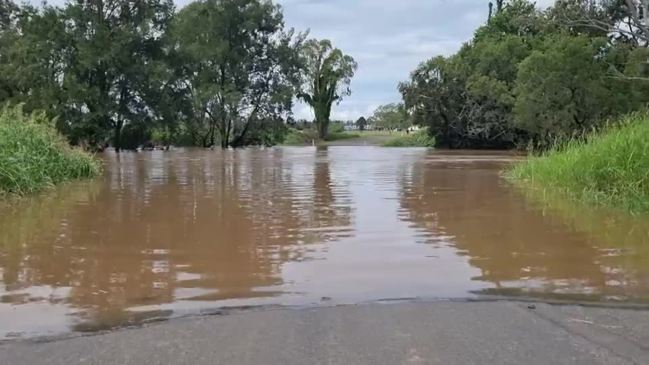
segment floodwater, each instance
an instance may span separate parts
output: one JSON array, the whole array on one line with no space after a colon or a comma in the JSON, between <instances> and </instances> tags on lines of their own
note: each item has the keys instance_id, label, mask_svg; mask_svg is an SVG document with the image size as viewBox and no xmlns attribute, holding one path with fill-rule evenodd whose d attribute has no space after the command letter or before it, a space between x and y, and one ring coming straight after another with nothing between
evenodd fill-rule
<instances>
[{"instance_id":1,"label":"floodwater","mask_svg":"<svg viewBox=\"0 0 649 365\"><path fill-rule=\"evenodd\" d=\"M501 177L501 171L519 158L507 153L430 151L425 149L393 149L358 147L252 149L235 151L182 150L116 154L105 153L105 175L95 181L72 183L32 198L0 207L0 340L111 328L153 319L213 312L220 308L269 305L310 306L409 298L436 299L505 296L577 300L649 303L649 219L597 211L514 187Z\"/></svg>"}]
</instances>

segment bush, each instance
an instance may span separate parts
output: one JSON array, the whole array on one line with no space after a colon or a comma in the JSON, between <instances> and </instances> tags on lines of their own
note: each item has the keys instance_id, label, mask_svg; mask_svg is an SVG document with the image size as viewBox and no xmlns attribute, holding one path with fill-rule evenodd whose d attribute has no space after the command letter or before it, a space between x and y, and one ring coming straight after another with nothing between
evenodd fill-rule
<instances>
[{"instance_id":1,"label":"bush","mask_svg":"<svg viewBox=\"0 0 649 365\"><path fill-rule=\"evenodd\" d=\"M328 129L328 134L335 134L344 133L345 131L345 124L342 122L337 121L333 121L329 124Z\"/></svg>"},{"instance_id":2,"label":"bush","mask_svg":"<svg viewBox=\"0 0 649 365\"><path fill-rule=\"evenodd\" d=\"M291 128L285 136L283 144L286 145L311 145L313 142L318 140L317 133L315 130L307 129L303 130L299 130Z\"/></svg>"},{"instance_id":3,"label":"bush","mask_svg":"<svg viewBox=\"0 0 649 365\"><path fill-rule=\"evenodd\" d=\"M649 112L631 114L619 123L589 137L585 140L575 140L559 146L540 156L530 158L524 162L517 165L507 174L516 181L539 187L553 189L577 199L593 203L623 208L635 212L649 212Z\"/></svg>"},{"instance_id":4,"label":"bush","mask_svg":"<svg viewBox=\"0 0 649 365\"><path fill-rule=\"evenodd\" d=\"M35 113L30 115L23 114L21 107L4 108L0 113L0 195L14 194L21 195L38 191L49 186L68 180L96 176L101 172L101 165L93 156L79 149L73 148L67 142L54 128L54 123L46 118L44 114Z\"/></svg>"},{"instance_id":5,"label":"bush","mask_svg":"<svg viewBox=\"0 0 649 365\"><path fill-rule=\"evenodd\" d=\"M435 138L430 136L427 130L423 129L409 134L400 136L392 139L388 141L383 144L384 147L435 147Z\"/></svg>"}]
</instances>

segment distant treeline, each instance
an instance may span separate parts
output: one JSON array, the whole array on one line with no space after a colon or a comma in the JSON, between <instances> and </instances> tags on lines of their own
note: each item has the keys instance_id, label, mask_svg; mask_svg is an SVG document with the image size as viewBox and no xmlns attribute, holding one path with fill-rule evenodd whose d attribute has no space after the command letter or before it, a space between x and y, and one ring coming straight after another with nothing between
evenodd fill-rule
<instances>
[{"instance_id":1,"label":"distant treeline","mask_svg":"<svg viewBox=\"0 0 649 365\"><path fill-rule=\"evenodd\" d=\"M9 0L0 0L0 103L21 104L25 111L42 110L57 120L57 129L73 143L92 149L102 149L110 144L119 149L154 143L207 146L236 147L252 144L273 144L282 140L294 99L302 99L314 109L318 129L326 133L332 105L350 93L349 84L356 68L354 60L337 49L328 41L307 40L307 34L285 29L281 7L268 0L209 0L192 2L177 12L171 0L69 0L62 6L18 4Z\"/></svg>"},{"instance_id":2,"label":"distant treeline","mask_svg":"<svg viewBox=\"0 0 649 365\"><path fill-rule=\"evenodd\" d=\"M546 10L538 10L532 1L522 0L500 1L489 5L489 21L475 31L474 37L451 57L435 57L423 63L412 72L410 80L399 85L405 105L414 123L428 126L439 146L458 148L546 147L562 139L578 136L599 127L612 117L645 107L649 99L649 23L646 18L649 0L560 0Z\"/></svg>"}]
</instances>

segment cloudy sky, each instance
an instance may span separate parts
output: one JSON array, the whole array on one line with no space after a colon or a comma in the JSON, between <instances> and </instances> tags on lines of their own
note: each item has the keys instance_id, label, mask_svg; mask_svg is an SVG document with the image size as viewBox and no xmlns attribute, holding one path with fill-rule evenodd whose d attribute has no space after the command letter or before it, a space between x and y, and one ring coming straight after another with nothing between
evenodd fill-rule
<instances>
[{"instance_id":1,"label":"cloudy sky","mask_svg":"<svg viewBox=\"0 0 649 365\"><path fill-rule=\"evenodd\" d=\"M275 0L283 6L286 25L300 31L310 29L311 37L331 39L334 45L355 58L359 65L358 71L352 82L352 95L335 108L332 114L334 119L353 120L363 115L368 117L378 105L401 100L397 88L398 83L407 79L409 74L420 62L437 55L449 55L458 50L462 43L470 39L473 31L487 20L489 0ZM312 112L304 105L297 105L293 111L298 118L312 118ZM536 0L539 6L548 6L554 0ZM175 0L179 8L190 0ZM63 0L49 0L54 4L62 4Z\"/></svg>"},{"instance_id":2,"label":"cloudy sky","mask_svg":"<svg viewBox=\"0 0 649 365\"><path fill-rule=\"evenodd\" d=\"M286 25L301 30L310 29L312 37L331 39L334 45L355 58L359 65L358 71L352 82L352 95L335 108L332 114L335 119L354 120L361 116L369 116L378 105L401 101L397 86L400 81L407 80L410 72L421 62L436 55L450 55L459 49L462 43L470 39L474 30L487 20L489 0L277 0L284 8ZM310 110L305 105L297 105L294 111L297 117L312 117ZM547 6L555 0L537 0L538 6Z\"/></svg>"}]
</instances>

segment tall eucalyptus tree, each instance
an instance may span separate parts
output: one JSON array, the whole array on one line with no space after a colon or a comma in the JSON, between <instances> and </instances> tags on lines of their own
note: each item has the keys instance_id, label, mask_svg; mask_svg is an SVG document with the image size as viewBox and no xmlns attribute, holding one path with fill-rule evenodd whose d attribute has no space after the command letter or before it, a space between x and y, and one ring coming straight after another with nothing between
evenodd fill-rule
<instances>
[{"instance_id":1,"label":"tall eucalyptus tree","mask_svg":"<svg viewBox=\"0 0 649 365\"><path fill-rule=\"evenodd\" d=\"M314 112L319 138L326 138L333 104L338 103L346 96L351 95L350 84L358 65L353 58L334 47L329 40L308 40L305 45L303 54L305 65L303 85L298 97L310 105Z\"/></svg>"}]
</instances>

